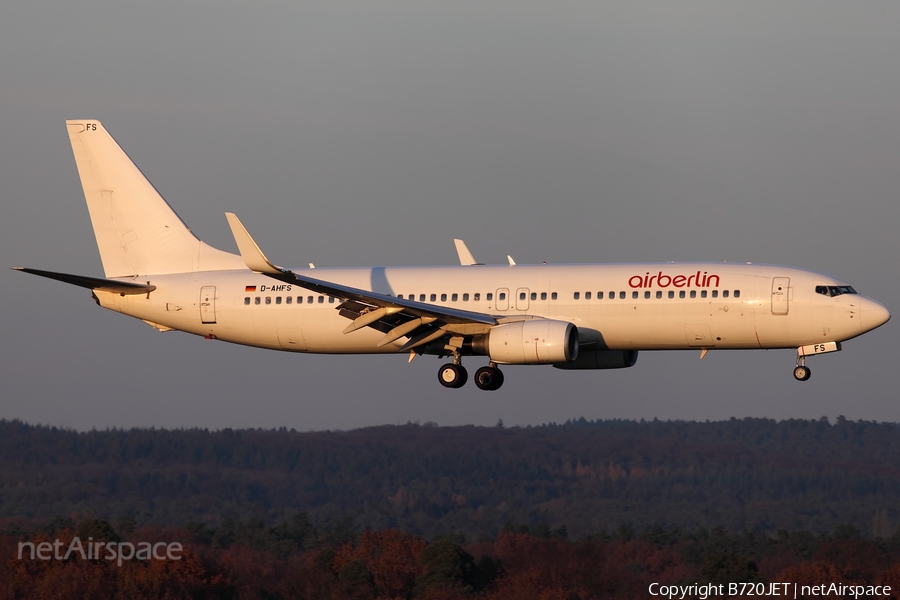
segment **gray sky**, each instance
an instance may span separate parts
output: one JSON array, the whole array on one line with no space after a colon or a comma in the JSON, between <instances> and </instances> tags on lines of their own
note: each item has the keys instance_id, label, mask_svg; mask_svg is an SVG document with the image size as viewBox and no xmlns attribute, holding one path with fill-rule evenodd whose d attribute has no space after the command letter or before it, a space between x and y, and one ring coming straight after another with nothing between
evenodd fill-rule
<instances>
[{"instance_id":1,"label":"gray sky","mask_svg":"<svg viewBox=\"0 0 900 600\"><path fill-rule=\"evenodd\" d=\"M0 253L5 264L103 276L63 120L99 118L196 234L214 246L236 251L223 212L235 211L277 264L326 266L455 264L452 237L463 237L481 262L504 262L508 252L520 263L682 260L734 260L788 264L833 274L899 312L900 296L897 274L900 173L899 4L892 2L327 2L178 2L14 1L3 6L0 28ZM572 418L718 419L748 416L900 420L894 322L844 345L844 352L810 359L813 376L805 385L792 380L793 351L711 352L701 363L698 352L642 353L635 368L619 371L563 372L547 367L508 367L502 391L440 388L434 357L354 357L294 355L217 343L180 333L160 334L141 322L96 307L84 290L6 270L0 277L4 305L0 317L0 417L82 428L114 426L341 428L432 419L440 424L535 424ZM485 361L469 358L470 373Z\"/></svg>"}]
</instances>

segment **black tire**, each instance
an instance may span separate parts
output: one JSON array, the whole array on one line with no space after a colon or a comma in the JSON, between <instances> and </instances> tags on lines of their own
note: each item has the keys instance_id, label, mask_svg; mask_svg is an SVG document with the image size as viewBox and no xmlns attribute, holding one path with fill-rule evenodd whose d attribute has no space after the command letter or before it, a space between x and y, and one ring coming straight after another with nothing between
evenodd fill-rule
<instances>
[{"instance_id":1,"label":"black tire","mask_svg":"<svg viewBox=\"0 0 900 600\"><path fill-rule=\"evenodd\" d=\"M486 366L477 370L475 375L474 380L479 389L487 391L494 391L500 388L504 381L504 377L502 371L495 367Z\"/></svg>"},{"instance_id":2,"label":"black tire","mask_svg":"<svg viewBox=\"0 0 900 600\"><path fill-rule=\"evenodd\" d=\"M495 380L493 385L492 390L497 390L503 385L505 377L503 373L499 368L495 368Z\"/></svg>"},{"instance_id":3,"label":"black tire","mask_svg":"<svg viewBox=\"0 0 900 600\"><path fill-rule=\"evenodd\" d=\"M497 378L496 375L497 370L489 366L485 366L478 369L475 374L473 379L477 387L482 390L489 391L496 389L495 386Z\"/></svg>"},{"instance_id":4,"label":"black tire","mask_svg":"<svg viewBox=\"0 0 900 600\"><path fill-rule=\"evenodd\" d=\"M466 383L467 377L467 371L460 365L449 363L442 366L438 372L438 380L444 387L456 389L461 387Z\"/></svg>"},{"instance_id":5,"label":"black tire","mask_svg":"<svg viewBox=\"0 0 900 600\"><path fill-rule=\"evenodd\" d=\"M796 366L793 373L796 380L801 381L807 381L811 376L811 371L808 367L804 366Z\"/></svg>"}]
</instances>

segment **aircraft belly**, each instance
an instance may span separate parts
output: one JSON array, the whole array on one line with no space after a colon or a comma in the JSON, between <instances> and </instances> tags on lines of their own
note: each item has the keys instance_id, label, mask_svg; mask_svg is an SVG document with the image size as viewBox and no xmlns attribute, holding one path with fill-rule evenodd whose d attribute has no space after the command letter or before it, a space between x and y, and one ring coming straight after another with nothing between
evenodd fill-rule
<instances>
[{"instance_id":1,"label":"aircraft belly","mask_svg":"<svg viewBox=\"0 0 900 600\"><path fill-rule=\"evenodd\" d=\"M591 322L591 326L599 331L604 343L611 349L643 349L647 350L709 348L754 348L759 346L755 334L752 307L739 302L735 304L698 304L691 307L657 306L643 306L639 304L608 308L599 318Z\"/></svg>"}]
</instances>

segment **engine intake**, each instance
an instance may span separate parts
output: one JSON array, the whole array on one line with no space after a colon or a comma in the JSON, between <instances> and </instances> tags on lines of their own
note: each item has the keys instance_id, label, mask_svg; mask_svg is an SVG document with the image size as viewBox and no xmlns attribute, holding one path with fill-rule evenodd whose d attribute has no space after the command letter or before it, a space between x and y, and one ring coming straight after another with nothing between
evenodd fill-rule
<instances>
[{"instance_id":1,"label":"engine intake","mask_svg":"<svg viewBox=\"0 0 900 600\"><path fill-rule=\"evenodd\" d=\"M473 350L489 356L492 361L501 364L538 364L567 363L578 358L578 329L571 323L562 321L543 319L535 319L499 325L492 328L488 334L473 341Z\"/></svg>"}]
</instances>

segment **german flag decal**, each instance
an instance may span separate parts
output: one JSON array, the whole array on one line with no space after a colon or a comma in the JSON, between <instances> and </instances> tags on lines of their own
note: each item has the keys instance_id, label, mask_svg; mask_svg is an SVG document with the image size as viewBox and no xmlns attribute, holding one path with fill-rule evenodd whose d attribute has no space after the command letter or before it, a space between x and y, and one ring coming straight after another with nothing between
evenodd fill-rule
<instances>
[{"instance_id":1,"label":"german flag decal","mask_svg":"<svg viewBox=\"0 0 900 600\"><path fill-rule=\"evenodd\" d=\"M245 286L245 292L255 292L257 288L257 286L251 286L247 285L249 286Z\"/></svg>"}]
</instances>

